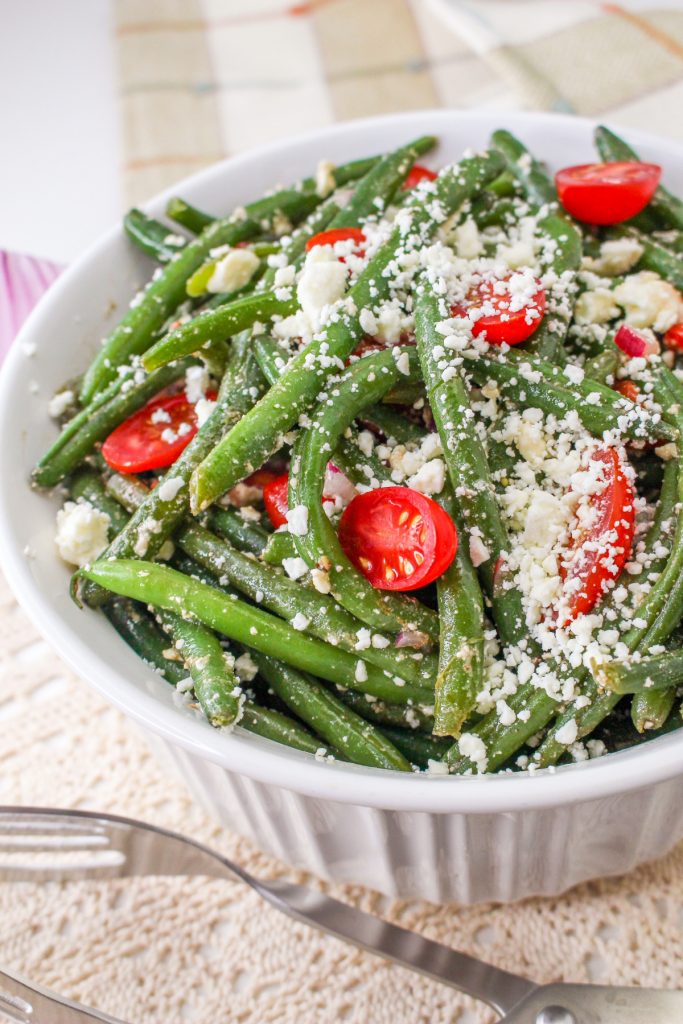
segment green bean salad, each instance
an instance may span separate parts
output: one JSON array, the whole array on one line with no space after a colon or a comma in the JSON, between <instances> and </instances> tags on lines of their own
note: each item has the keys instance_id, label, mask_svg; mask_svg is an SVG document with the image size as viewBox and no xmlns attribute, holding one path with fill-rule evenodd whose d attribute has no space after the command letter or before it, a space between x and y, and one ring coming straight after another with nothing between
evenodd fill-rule
<instances>
[{"instance_id":1,"label":"green bean salad","mask_svg":"<svg viewBox=\"0 0 683 1024\"><path fill-rule=\"evenodd\" d=\"M219 729L241 728L325 760L438 775L534 770L595 757L680 727L683 674L683 482L679 448L683 419L683 203L660 183L662 168L641 161L625 142L602 126L595 131L599 162L560 169L554 176L508 130L495 131L488 148L434 171L419 162L438 142L425 136L387 154L336 166L323 158L312 176L215 219L179 198L169 202L164 224L134 208L124 220L126 234L157 266L81 378L62 387L49 406L62 431L33 471L34 487L62 490L55 540L61 557L73 566L72 597L105 614L122 638L176 689L179 701Z\"/></svg>"}]
</instances>

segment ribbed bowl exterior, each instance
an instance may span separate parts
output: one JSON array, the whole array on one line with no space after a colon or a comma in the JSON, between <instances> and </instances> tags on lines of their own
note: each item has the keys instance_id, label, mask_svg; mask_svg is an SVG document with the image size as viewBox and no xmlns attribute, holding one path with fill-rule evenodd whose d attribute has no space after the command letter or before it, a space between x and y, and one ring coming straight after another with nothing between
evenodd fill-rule
<instances>
[{"instance_id":1,"label":"ribbed bowl exterior","mask_svg":"<svg viewBox=\"0 0 683 1024\"><path fill-rule=\"evenodd\" d=\"M492 901L509 902L537 895L556 895L589 878L626 873L641 863L664 855L683 835L683 789L675 779L612 797L514 813L476 814L442 814L388 810L318 799L231 772L147 733L155 754L179 775L205 809L222 825L253 840L260 848L291 865L332 881L362 885L393 897L468 904Z\"/></svg>"}]
</instances>

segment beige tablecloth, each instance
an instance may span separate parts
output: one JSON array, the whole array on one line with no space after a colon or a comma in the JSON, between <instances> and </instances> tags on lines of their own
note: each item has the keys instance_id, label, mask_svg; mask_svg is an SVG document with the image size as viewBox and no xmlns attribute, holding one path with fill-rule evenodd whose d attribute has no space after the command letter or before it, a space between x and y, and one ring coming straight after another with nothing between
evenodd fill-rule
<instances>
[{"instance_id":1,"label":"beige tablecloth","mask_svg":"<svg viewBox=\"0 0 683 1024\"><path fill-rule=\"evenodd\" d=\"M512 2L450 3L446 0L320 0L296 4L273 0L118 0L115 11L128 197L137 201L212 160L274 138L363 114L436 105L564 108L683 137L677 108L683 89L683 12L680 5ZM199 880L144 880L64 886L0 886L0 963L137 1024L281 1023L476 1024L493 1019L485 1009L441 986L390 966L282 918L238 884ZM208 820L180 784L169 785L137 729L60 665L0 583L0 802L103 809L139 817L186 832L215 845L253 870L271 876L288 870ZM336 894L408 927L535 978L683 986L683 846L666 858L623 879L586 884L562 899L466 909L390 901L359 889L335 889ZM455 32L433 13L446 8Z\"/></svg>"}]
</instances>

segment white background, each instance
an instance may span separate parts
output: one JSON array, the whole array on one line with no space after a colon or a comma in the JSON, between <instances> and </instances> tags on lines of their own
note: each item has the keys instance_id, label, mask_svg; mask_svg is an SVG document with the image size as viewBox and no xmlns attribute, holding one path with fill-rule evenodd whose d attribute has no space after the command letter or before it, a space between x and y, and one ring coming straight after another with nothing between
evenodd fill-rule
<instances>
[{"instance_id":1,"label":"white background","mask_svg":"<svg viewBox=\"0 0 683 1024\"><path fill-rule=\"evenodd\" d=\"M110 32L111 0L0 0L0 247L28 252L64 263L72 259L118 219L121 207L120 156L116 102L114 56Z\"/></svg>"}]
</instances>

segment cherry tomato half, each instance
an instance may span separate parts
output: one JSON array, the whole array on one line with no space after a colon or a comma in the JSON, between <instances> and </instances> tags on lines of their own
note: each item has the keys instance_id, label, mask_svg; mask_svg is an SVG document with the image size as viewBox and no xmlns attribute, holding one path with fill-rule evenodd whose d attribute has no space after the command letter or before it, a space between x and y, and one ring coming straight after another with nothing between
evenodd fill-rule
<instances>
[{"instance_id":1,"label":"cherry tomato half","mask_svg":"<svg viewBox=\"0 0 683 1024\"><path fill-rule=\"evenodd\" d=\"M348 557L373 586L381 590L404 591L413 590L426 585L440 576L451 563L457 551L457 535L455 526L445 511L432 499L409 487L381 487L356 496L346 508L340 519L338 534L341 545Z\"/></svg>"},{"instance_id":2,"label":"cherry tomato half","mask_svg":"<svg viewBox=\"0 0 683 1024\"><path fill-rule=\"evenodd\" d=\"M674 324L666 333L664 337L664 346L669 350L676 352L683 352L683 321Z\"/></svg>"},{"instance_id":3,"label":"cherry tomato half","mask_svg":"<svg viewBox=\"0 0 683 1024\"><path fill-rule=\"evenodd\" d=\"M518 309L519 300L513 297L507 285L515 275L511 273L505 277L495 280L483 280L471 289L464 303L454 305L451 311L453 316L468 316L481 310L486 313L475 320L472 330L473 336L478 336L486 332L486 342L497 345L504 343L514 346L528 339L540 325L545 309L545 291L540 282L536 281L537 289L527 302Z\"/></svg>"},{"instance_id":4,"label":"cherry tomato half","mask_svg":"<svg viewBox=\"0 0 683 1024\"><path fill-rule=\"evenodd\" d=\"M267 482L263 488L263 499L265 508L273 527L277 528L287 523L286 514L288 510L288 489L289 481L288 474L284 473Z\"/></svg>"},{"instance_id":5,"label":"cherry tomato half","mask_svg":"<svg viewBox=\"0 0 683 1024\"><path fill-rule=\"evenodd\" d=\"M196 434L198 429L195 407L187 399L183 392L172 395L165 395L154 399L123 422L107 437L102 446L102 454L109 466L120 472L138 473L171 465L181 454ZM207 397L215 401L216 393L207 393Z\"/></svg>"},{"instance_id":6,"label":"cherry tomato half","mask_svg":"<svg viewBox=\"0 0 683 1024\"><path fill-rule=\"evenodd\" d=\"M564 581L565 595L563 602L564 625L591 610L603 594L608 581L616 579L621 572L630 554L635 526L634 491L624 471L619 454L614 448L604 447L594 453L593 460L604 464L605 488L590 498L594 516L591 527L575 540L561 567L561 575Z\"/></svg>"},{"instance_id":7,"label":"cherry tomato half","mask_svg":"<svg viewBox=\"0 0 683 1024\"><path fill-rule=\"evenodd\" d=\"M658 186L662 173L660 165L631 161L578 165L562 169L554 176L559 199L565 210L578 220L598 225L615 224L626 220L641 212L650 201Z\"/></svg>"},{"instance_id":8,"label":"cherry tomato half","mask_svg":"<svg viewBox=\"0 0 683 1024\"><path fill-rule=\"evenodd\" d=\"M400 188L404 191L409 191L425 180L434 180L438 177L437 173L419 164L414 164Z\"/></svg>"},{"instance_id":9,"label":"cherry tomato half","mask_svg":"<svg viewBox=\"0 0 683 1024\"><path fill-rule=\"evenodd\" d=\"M326 230L315 235L308 240L306 244L306 251L308 252L317 246L324 245L333 245L340 241L353 240L356 244L353 252L358 256L363 256L366 239L363 232L360 228L352 227L347 228L342 228Z\"/></svg>"}]
</instances>

